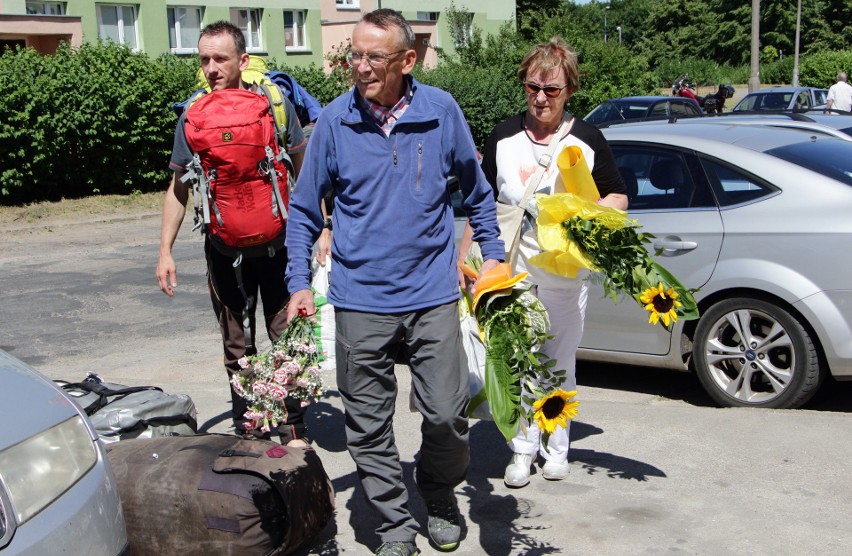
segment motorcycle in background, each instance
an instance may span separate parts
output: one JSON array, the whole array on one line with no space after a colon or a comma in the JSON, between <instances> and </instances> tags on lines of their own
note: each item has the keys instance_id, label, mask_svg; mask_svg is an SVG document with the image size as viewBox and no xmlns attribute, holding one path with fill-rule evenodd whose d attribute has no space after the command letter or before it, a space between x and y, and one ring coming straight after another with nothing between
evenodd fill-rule
<instances>
[{"instance_id":1,"label":"motorcycle in background","mask_svg":"<svg viewBox=\"0 0 852 556\"><path fill-rule=\"evenodd\" d=\"M733 97L735 90L733 86L728 84L720 84L716 92L704 96L700 96L695 93L695 83L689 80L688 76L684 76L674 81L672 88L672 95L693 99L701 106L705 113L710 114L722 113L724 108L726 99Z\"/></svg>"}]
</instances>

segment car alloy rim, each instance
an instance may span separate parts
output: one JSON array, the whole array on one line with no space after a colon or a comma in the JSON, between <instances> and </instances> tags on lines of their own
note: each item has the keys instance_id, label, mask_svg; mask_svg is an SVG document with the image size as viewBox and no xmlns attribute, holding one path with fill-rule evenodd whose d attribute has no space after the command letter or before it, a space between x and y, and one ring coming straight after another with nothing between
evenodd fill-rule
<instances>
[{"instance_id":1,"label":"car alloy rim","mask_svg":"<svg viewBox=\"0 0 852 556\"><path fill-rule=\"evenodd\" d=\"M705 355L710 376L719 389L731 397L742 402L752 404L766 403L780 396L791 382L795 367L795 355L793 342L785 328L775 319L763 312L752 309L743 309L727 313L714 323L705 348Z\"/></svg>"}]
</instances>

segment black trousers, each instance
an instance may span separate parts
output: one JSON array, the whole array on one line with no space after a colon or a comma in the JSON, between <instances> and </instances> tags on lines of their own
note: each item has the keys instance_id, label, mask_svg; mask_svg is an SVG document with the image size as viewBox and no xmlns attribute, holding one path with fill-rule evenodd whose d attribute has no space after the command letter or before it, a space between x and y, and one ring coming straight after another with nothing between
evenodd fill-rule
<instances>
[{"instance_id":1,"label":"black trousers","mask_svg":"<svg viewBox=\"0 0 852 556\"><path fill-rule=\"evenodd\" d=\"M239 358L256 354L256 314L258 295L262 303L266 330L270 341L278 339L286 327L286 310L289 296L284 278L287 260L286 248L278 249L273 256L243 257L241 271L244 292L253 299L248 308L251 336L251 343L247 346L242 321L242 313L247 302L238 285L237 274L233 266L236 257L223 254L208 239L205 244L205 251L208 267L208 285L213 308L220 326L224 353L224 365L230 381L231 374L240 371ZM285 404L288 415L284 423L280 423L278 429L282 442L306 436L306 426L304 422L304 411L299 400L287 398ZM247 402L231 389L232 413L235 428L239 433L242 429L243 416L247 409Z\"/></svg>"}]
</instances>

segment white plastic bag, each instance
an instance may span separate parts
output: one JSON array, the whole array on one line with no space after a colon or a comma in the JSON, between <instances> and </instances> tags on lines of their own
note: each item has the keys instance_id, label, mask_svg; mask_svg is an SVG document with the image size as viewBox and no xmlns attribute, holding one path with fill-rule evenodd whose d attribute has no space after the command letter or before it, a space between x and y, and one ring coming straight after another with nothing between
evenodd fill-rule
<instances>
[{"instance_id":1,"label":"white plastic bag","mask_svg":"<svg viewBox=\"0 0 852 556\"><path fill-rule=\"evenodd\" d=\"M460 324L463 348L467 357L470 385L471 404L468 411L471 418L487 420L492 420L490 409L487 399L480 399L484 396L485 380L485 371L486 349L479 333L479 328L474 315L470 313L464 297L459 303L460 311Z\"/></svg>"},{"instance_id":2,"label":"white plastic bag","mask_svg":"<svg viewBox=\"0 0 852 556\"><path fill-rule=\"evenodd\" d=\"M336 367L335 360L335 324L334 307L328 303L327 296L330 284L331 264L331 257L326 257L326 265L320 265L314 256L312 263L312 270L313 274L311 286L314 293L314 302L317 310L316 317L316 323L314 327L314 335L318 350L321 354L320 363L321 370L334 371Z\"/></svg>"}]
</instances>

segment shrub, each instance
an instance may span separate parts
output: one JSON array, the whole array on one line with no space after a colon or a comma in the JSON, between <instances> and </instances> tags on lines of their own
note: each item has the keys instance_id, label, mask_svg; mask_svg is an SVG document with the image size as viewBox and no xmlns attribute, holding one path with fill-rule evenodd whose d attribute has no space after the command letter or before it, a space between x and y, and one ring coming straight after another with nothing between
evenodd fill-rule
<instances>
[{"instance_id":1,"label":"shrub","mask_svg":"<svg viewBox=\"0 0 852 556\"><path fill-rule=\"evenodd\" d=\"M11 203L79 197L92 194L117 194L161 189L168 178L167 166L176 119L170 104L186 97L192 87L194 70L191 64L169 55L155 60L143 54L134 53L124 46L87 43L77 49L64 44L54 55L40 56L31 50L7 51L0 59L0 88L13 93L0 97L0 169L0 201Z\"/></svg>"},{"instance_id":2,"label":"shrub","mask_svg":"<svg viewBox=\"0 0 852 556\"><path fill-rule=\"evenodd\" d=\"M800 85L826 88L832 85L836 82L836 75L842 71L849 73L852 72L852 50L846 50L831 52L825 52L808 56L807 58L800 60Z\"/></svg>"},{"instance_id":3,"label":"shrub","mask_svg":"<svg viewBox=\"0 0 852 556\"><path fill-rule=\"evenodd\" d=\"M484 146L485 141L497 123L522 110L525 106L523 91L515 78L509 79L487 68L477 67L467 67L457 63L447 63L426 71L421 69L416 72L418 79L427 84L435 86L451 93L464 113L477 147L481 150Z\"/></svg>"}]
</instances>

